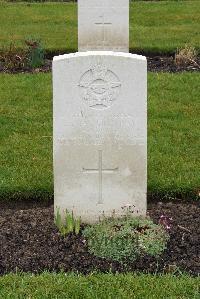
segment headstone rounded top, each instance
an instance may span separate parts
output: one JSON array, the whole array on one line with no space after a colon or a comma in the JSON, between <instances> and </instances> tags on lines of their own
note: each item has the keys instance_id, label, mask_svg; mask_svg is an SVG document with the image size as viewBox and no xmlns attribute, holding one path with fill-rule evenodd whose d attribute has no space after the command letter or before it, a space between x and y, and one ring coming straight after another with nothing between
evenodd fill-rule
<instances>
[{"instance_id":1,"label":"headstone rounded top","mask_svg":"<svg viewBox=\"0 0 200 299\"><path fill-rule=\"evenodd\" d=\"M57 61L61 60L74 58L81 57L102 56L109 56L118 57L129 58L137 60L141 60L146 61L146 57L141 55L128 53L121 52L105 51L87 51L85 52L78 52L67 54L60 55L56 56L54 56L53 61Z\"/></svg>"}]
</instances>

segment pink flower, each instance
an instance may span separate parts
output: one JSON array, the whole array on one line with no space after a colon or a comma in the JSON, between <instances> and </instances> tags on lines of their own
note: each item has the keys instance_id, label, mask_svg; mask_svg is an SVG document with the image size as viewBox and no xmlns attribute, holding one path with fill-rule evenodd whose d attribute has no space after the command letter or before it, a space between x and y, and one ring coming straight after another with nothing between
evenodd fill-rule
<instances>
[{"instance_id":1,"label":"pink flower","mask_svg":"<svg viewBox=\"0 0 200 299\"><path fill-rule=\"evenodd\" d=\"M159 220L159 224L163 226L166 230L170 230L172 226L171 224L172 218L164 215L161 215Z\"/></svg>"}]
</instances>

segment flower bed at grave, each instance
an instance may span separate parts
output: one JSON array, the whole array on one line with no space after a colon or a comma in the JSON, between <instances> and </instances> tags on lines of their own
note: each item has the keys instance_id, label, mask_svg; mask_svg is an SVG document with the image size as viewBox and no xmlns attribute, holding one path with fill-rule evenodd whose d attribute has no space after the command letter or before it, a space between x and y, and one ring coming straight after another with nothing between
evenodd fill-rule
<instances>
[{"instance_id":1,"label":"flower bed at grave","mask_svg":"<svg viewBox=\"0 0 200 299\"><path fill-rule=\"evenodd\" d=\"M119 263L96 257L89 253L85 240L81 234L77 235L71 234L64 238L61 236L53 222L53 206L46 206L41 203L28 203L18 202L17 204L11 203L0 203L0 233L1 237L0 258L0 273L2 274L17 270L28 272L28 271L36 273L46 270L53 271L77 271L83 273L88 273L97 270L105 272L109 270L123 272L129 271L164 272L180 273L180 271L185 271L196 276L200 271L199 257L200 245L199 239L200 231L200 220L199 216L200 208L198 202L188 203L179 202L157 203L149 203L148 214L157 224L162 214L172 218L172 226L169 231L170 237L167 248L164 252L158 259L147 255L125 265Z\"/></svg>"}]
</instances>

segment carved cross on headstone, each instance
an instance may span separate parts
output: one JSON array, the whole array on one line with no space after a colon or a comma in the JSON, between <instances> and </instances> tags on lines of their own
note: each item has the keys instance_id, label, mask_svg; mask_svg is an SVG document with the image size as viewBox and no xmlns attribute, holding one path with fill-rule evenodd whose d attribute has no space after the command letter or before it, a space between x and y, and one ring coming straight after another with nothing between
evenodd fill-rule
<instances>
[{"instance_id":1,"label":"carved cross on headstone","mask_svg":"<svg viewBox=\"0 0 200 299\"><path fill-rule=\"evenodd\" d=\"M101 20L100 22L96 22L95 25L103 27L102 28L102 38L103 46L107 45L106 44L106 32L107 26L113 25L112 24L111 22L107 22L106 23L104 14L98 17L102 19Z\"/></svg>"},{"instance_id":2,"label":"carved cross on headstone","mask_svg":"<svg viewBox=\"0 0 200 299\"><path fill-rule=\"evenodd\" d=\"M98 173L99 181L99 195L98 204L103 204L102 191L102 177L103 173L114 173L118 171L118 167L112 169L107 168L103 168L102 163L102 150L99 150L98 153L98 168L91 169L83 168L83 172L86 173Z\"/></svg>"}]
</instances>

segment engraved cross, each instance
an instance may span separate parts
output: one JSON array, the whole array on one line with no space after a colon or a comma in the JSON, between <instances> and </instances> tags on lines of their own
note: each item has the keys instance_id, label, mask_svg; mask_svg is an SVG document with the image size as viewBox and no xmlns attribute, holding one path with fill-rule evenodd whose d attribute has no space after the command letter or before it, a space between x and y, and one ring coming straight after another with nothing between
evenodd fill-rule
<instances>
[{"instance_id":1,"label":"engraved cross","mask_svg":"<svg viewBox=\"0 0 200 299\"><path fill-rule=\"evenodd\" d=\"M105 45L106 41L106 26L109 26L113 24L109 22L107 22L106 23L105 18L104 14L99 17L100 19L101 17L101 21L100 22L96 22L95 25L102 26L102 33L103 39L102 37L103 45Z\"/></svg>"},{"instance_id":2,"label":"engraved cross","mask_svg":"<svg viewBox=\"0 0 200 299\"><path fill-rule=\"evenodd\" d=\"M103 173L110 173L110 174L114 173L118 171L118 167L116 168L111 169L107 168L103 168L102 163L102 150L99 150L98 153L98 168L91 169L83 168L83 173L98 173L99 183L99 195L98 204L103 204L102 193L102 177Z\"/></svg>"}]
</instances>

